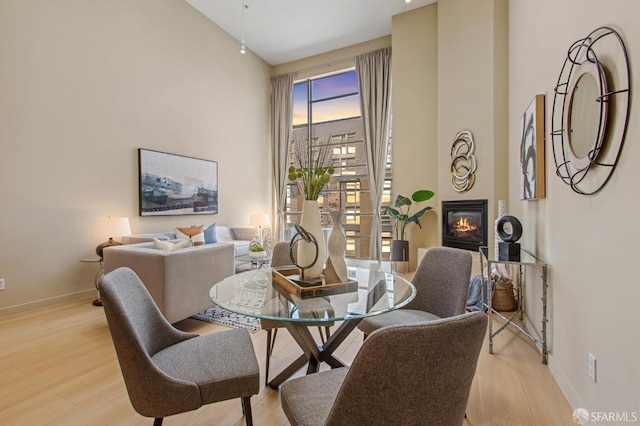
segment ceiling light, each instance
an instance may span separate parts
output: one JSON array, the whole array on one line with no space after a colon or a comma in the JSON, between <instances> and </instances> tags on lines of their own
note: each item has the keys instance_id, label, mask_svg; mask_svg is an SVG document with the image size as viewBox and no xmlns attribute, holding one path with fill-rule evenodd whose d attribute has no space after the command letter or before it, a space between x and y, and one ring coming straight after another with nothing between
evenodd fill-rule
<instances>
[{"instance_id":1,"label":"ceiling light","mask_svg":"<svg viewBox=\"0 0 640 426\"><path fill-rule=\"evenodd\" d=\"M244 18L245 13L245 9L249 9L247 5L245 5L244 0L242 0L242 13L241 17L242 23L241 21L242 27L242 39L241 44L240 53L244 55L246 53L245 40Z\"/></svg>"},{"instance_id":2,"label":"ceiling light","mask_svg":"<svg viewBox=\"0 0 640 426\"><path fill-rule=\"evenodd\" d=\"M406 3L410 3L412 1L410 0L405 0Z\"/></svg>"}]
</instances>

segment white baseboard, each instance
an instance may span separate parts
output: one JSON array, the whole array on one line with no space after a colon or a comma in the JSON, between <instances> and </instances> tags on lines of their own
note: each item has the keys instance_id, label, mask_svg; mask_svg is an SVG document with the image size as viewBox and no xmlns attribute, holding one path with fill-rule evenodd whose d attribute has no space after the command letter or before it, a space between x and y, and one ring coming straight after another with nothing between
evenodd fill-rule
<instances>
[{"instance_id":1,"label":"white baseboard","mask_svg":"<svg viewBox=\"0 0 640 426\"><path fill-rule=\"evenodd\" d=\"M96 296L96 289L89 289L78 292L30 302L24 304L16 305L4 308L0 308L0 317L2 317L27 311L41 307L48 306L67 301L95 298Z\"/></svg>"}]
</instances>

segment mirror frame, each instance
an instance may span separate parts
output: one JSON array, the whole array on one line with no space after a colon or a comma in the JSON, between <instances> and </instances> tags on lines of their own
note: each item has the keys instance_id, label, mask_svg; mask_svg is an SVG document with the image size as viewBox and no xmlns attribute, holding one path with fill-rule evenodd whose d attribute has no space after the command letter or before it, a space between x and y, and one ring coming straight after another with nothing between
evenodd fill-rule
<instances>
[{"instance_id":1,"label":"mirror frame","mask_svg":"<svg viewBox=\"0 0 640 426\"><path fill-rule=\"evenodd\" d=\"M555 87L551 119L551 144L556 169L555 174L576 193L583 195L592 195L600 191L610 179L621 156L630 121L631 91L632 84L628 53L621 35L612 27L604 26L595 29L585 37L576 41L569 47ZM601 105L601 116L597 134L591 149L585 157L578 159L570 144L571 132L569 128L571 116L571 104L576 83L586 72L594 74L596 82L600 84L600 95L597 100Z\"/></svg>"}]
</instances>

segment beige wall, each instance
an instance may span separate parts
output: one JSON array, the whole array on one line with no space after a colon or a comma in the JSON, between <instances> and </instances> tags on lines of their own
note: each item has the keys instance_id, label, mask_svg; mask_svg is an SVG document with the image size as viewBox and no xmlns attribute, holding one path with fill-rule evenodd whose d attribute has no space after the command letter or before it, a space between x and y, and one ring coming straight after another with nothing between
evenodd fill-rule
<instances>
[{"instance_id":1,"label":"beige wall","mask_svg":"<svg viewBox=\"0 0 640 426\"><path fill-rule=\"evenodd\" d=\"M269 66L253 54L239 55L239 44L182 0L120 0L93 2L78 0L37 1L3 0L0 4L0 160L0 278L6 278L6 290L0 292L0 312L48 299L92 292L97 264L82 264L79 259L93 255L97 242L89 237L91 219L109 216L129 216L133 232L149 232L196 224L249 225L249 214L269 210L271 197L268 140ZM138 214L137 148L146 148L218 161L219 171L219 215L139 218Z\"/></svg>"},{"instance_id":2,"label":"beige wall","mask_svg":"<svg viewBox=\"0 0 640 426\"><path fill-rule=\"evenodd\" d=\"M489 224L496 215L498 200L507 199L507 102L506 76L507 72L507 0L439 0L438 7L438 182L439 201L482 199L487 199ZM462 130L468 130L473 134L477 167L474 186L462 193L456 192L451 183L451 147L456 134ZM479 273L479 256L474 253L474 273ZM488 244L493 246L494 234L492 226L488 231ZM440 227L438 239L441 243L442 231Z\"/></svg>"},{"instance_id":3,"label":"beige wall","mask_svg":"<svg viewBox=\"0 0 640 426\"><path fill-rule=\"evenodd\" d=\"M392 38L393 58L392 62L393 84L393 140L392 145L393 175L392 200L399 194L409 197L417 190L424 189L432 190L437 194L427 202L412 206L411 213L428 205L433 207L434 211L428 213L420 219L421 228L413 224L406 228L410 243L409 270L415 270L417 263L417 248L438 246L439 206L437 139L437 101L438 89L437 56L438 10L436 4L395 16L392 21Z\"/></svg>"},{"instance_id":4,"label":"beige wall","mask_svg":"<svg viewBox=\"0 0 640 426\"><path fill-rule=\"evenodd\" d=\"M550 265L550 325L551 345L550 368L574 408L583 407L590 411L623 412L640 412L640 328L637 316L640 289L637 264L640 251L640 231L637 225L639 212L637 160L640 156L637 86L640 76L640 68L632 66L640 57L640 28L637 24L640 5L636 0L618 0L611 2L592 0L541 0L530 2L516 0L509 3L509 179L509 212L520 218L525 230L522 244L537 251ZM555 175L550 136L554 89L569 45L603 25L612 26L621 32L627 46L631 64L633 94L630 125L620 161L609 183L597 195L585 196L576 194ZM546 198L527 202L519 201L518 181L519 118L535 94L546 94ZM591 382L588 373L588 353L597 357L597 383Z\"/></svg>"}]
</instances>

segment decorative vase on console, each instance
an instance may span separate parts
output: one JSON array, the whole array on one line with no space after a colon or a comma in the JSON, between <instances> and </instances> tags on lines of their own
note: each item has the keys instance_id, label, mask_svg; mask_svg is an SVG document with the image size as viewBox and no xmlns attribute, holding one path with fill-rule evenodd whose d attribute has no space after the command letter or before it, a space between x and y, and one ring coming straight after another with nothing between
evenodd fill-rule
<instances>
[{"instance_id":1,"label":"decorative vase on console","mask_svg":"<svg viewBox=\"0 0 640 426\"><path fill-rule=\"evenodd\" d=\"M322 224L318 202L315 200L305 200L303 203L302 216L300 222L301 226L315 237L318 245L317 250L317 258L316 263L304 270L305 278L317 278L321 276L324 268L325 258L325 242L323 236ZM297 246L297 263L300 265L309 265L314 259L316 255L316 247L310 243L302 242Z\"/></svg>"},{"instance_id":2,"label":"decorative vase on console","mask_svg":"<svg viewBox=\"0 0 640 426\"><path fill-rule=\"evenodd\" d=\"M342 283L347 281L347 268L345 260L346 240L344 232L342 228L341 221L343 213L340 209L330 209L330 216L333 224L328 240L328 257L325 271L325 278L327 283Z\"/></svg>"}]
</instances>

